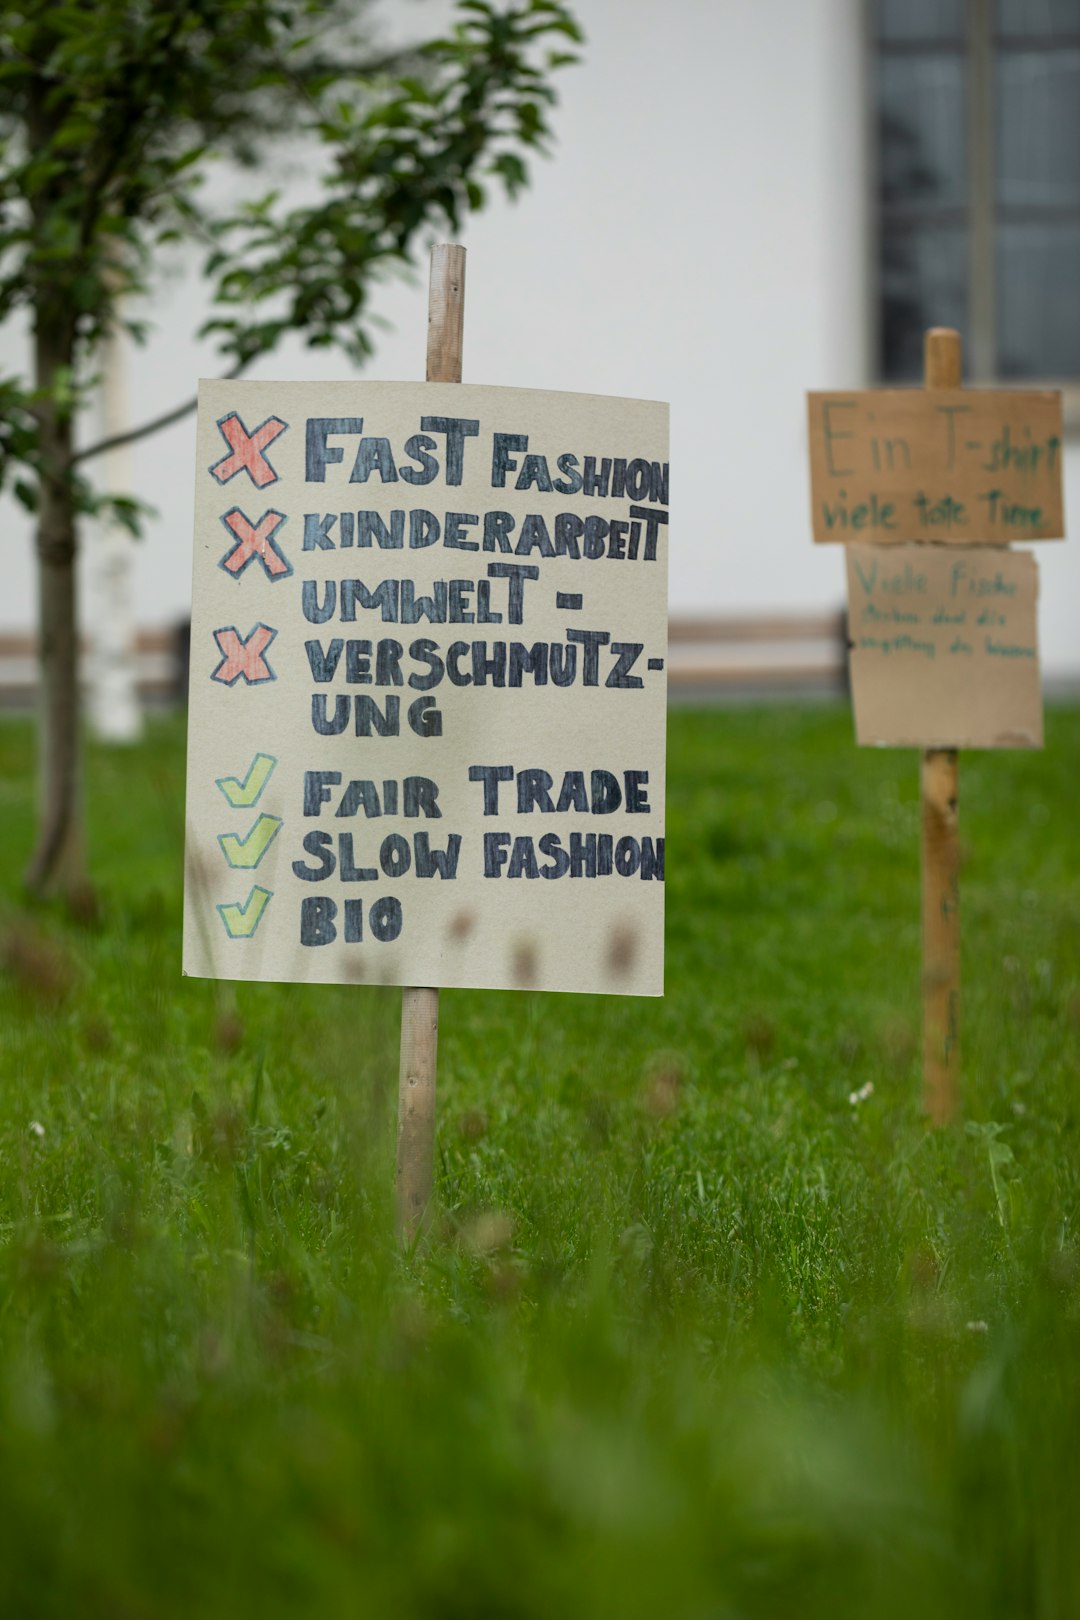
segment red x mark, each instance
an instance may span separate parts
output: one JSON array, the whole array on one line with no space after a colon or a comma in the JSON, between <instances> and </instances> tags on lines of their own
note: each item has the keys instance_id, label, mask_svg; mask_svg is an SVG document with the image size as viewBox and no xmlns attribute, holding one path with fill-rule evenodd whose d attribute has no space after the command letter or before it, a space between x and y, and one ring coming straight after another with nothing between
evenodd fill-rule
<instances>
[{"instance_id":1,"label":"red x mark","mask_svg":"<svg viewBox=\"0 0 1080 1620\"><path fill-rule=\"evenodd\" d=\"M276 680L276 675L262 656L277 634L277 630L259 622L243 640L234 627L222 627L212 633L222 655L222 661L213 672L211 678L230 686L242 677L247 684Z\"/></svg>"},{"instance_id":2,"label":"red x mark","mask_svg":"<svg viewBox=\"0 0 1080 1620\"><path fill-rule=\"evenodd\" d=\"M209 468L211 473L219 483L223 484L245 470L259 489L278 480L278 475L262 453L289 425L275 416L269 417L250 434L237 413L231 413L217 422L219 429L229 446L231 453Z\"/></svg>"},{"instance_id":3,"label":"red x mark","mask_svg":"<svg viewBox=\"0 0 1080 1620\"><path fill-rule=\"evenodd\" d=\"M274 536L286 519L286 515L276 510L267 511L254 525L237 506L222 516L222 522L238 542L222 560L220 566L237 578L254 558L258 558L268 576L273 579L291 575L293 569L274 540Z\"/></svg>"}]
</instances>

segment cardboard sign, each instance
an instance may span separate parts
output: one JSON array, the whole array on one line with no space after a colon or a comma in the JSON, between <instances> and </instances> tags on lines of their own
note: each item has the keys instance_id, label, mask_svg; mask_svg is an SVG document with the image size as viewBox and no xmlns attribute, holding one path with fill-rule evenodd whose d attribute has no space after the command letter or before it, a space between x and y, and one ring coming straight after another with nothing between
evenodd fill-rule
<instances>
[{"instance_id":1,"label":"cardboard sign","mask_svg":"<svg viewBox=\"0 0 1080 1620\"><path fill-rule=\"evenodd\" d=\"M1037 565L1032 554L992 548L953 549L911 545L902 547L849 546L847 556L850 669L858 743L897 746L1011 748L1042 746L1042 705L1036 633Z\"/></svg>"},{"instance_id":2,"label":"cardboard sign","mask_svg":"<svg viewBox=\"0 0 1080 1620\"><path fill-rule=\"evenodd\" d=\"M662 994L668 505L667 407L651 402L445 384L212 382L200 387L189 726L184 971L197 977L520 988L650 995Z\"/></svg>"},{"instance_id":3,"label":"cardboard sign","mask_svg":"<svg viewBox=\"0 0 1080 1620\"><path fill-rule=\"evenodd\" d=\"M923 541L997 544L1063 537L1061 401L1059 392L907 389L808 394L813 538L816 542L897 543Z\"/></svg>"}]
</instances>

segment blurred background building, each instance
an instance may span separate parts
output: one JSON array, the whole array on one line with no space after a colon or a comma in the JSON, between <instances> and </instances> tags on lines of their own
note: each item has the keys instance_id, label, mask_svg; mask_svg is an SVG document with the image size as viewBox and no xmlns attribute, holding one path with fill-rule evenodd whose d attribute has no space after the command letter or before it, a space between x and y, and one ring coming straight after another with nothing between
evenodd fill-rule
<instances>
[{"instance_id":1,"label":"blurred background building","mask_svg":"<svg viewBox=\"0 0 1080 1620\"><path fill-rule=\"evenodd\" d=\"M577 0L588 41L583 65L561 76L555 160L534 166L532 185L515 207L499 203L467 226L466 381L669 399L672 406L673 507L670 599L674 616L769 617L815 637L843 604L842 548L810 544L803 393L808 389L918 380L924 326L954 324L964 333L968 382L1062 386L1067 401L1066 512L1080 510L1080 0ZM131 614L143 633L168 629L186 617L190 587L194 420L131 447L123 473L158 514L135 550ZM144 350L120 345L124 407L133 424L165 411L218 369L211 349L192 339L203 315L195 263L177 260L145 313L157 330ZM1039 545L1043 663L1050 684L1080 684L1080 540ZM424 273L385 285L377 304L386 328L368 375L393 380L423 376L426 312ZM28 522L5 502L0 631L30 631L34 586ZM384 0L385 26L395 38L430 35L449 15L445 0ZM345 363L294 344L254 375L348 377ZM87 619L113 588L90 535L85 555ZM13 363L21 336L4 333L0 361ZM767 657L806 663L777 645ZM294 160L287 184L306 183Z\"/></svg>"}]
</instances>

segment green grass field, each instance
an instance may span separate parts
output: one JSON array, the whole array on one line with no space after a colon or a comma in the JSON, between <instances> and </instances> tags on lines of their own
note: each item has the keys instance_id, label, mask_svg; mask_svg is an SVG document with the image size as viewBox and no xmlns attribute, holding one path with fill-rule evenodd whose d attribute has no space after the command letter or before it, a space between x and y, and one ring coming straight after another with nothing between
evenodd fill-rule
<instances>
[{"instance_id":1,"label":"green grass field","mask_svg":"<svg viewBox=\"0 0 1080 1620\"><path fill-rule=\"evenodd\" d=\"M32 837L32 733L25 721L0 724L0 1615L18 1617L438 1617L447 1620L815 1620L820 1617L1075 1617L1080 1611L1080 876L1080 709L1051 709L1044 754L966 755L962 761L965 1119L955 1131L929 1134L919 1116L918 778L915 754L856 750L844 710L677 711L669 729L667 996L663 1001L445 992L441 1004L438 1216L430 1240L410 1256L395 1247L391 1204L399 994L387 989L208 984L179 977L183 738L179 720L159 721L139 751L90 755L91 842L100 913L80 921L21 901L18 877Z\"/></svg>"}]
</instances>

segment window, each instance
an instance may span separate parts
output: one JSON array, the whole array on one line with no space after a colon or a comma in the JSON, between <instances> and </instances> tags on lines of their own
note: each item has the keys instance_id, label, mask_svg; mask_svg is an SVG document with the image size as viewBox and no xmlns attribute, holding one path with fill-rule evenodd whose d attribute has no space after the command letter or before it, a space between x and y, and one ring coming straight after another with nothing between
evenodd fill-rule
<instances>
[{"instance_id":1,"label":"window","mask_svg":"<svg viewBox=\"0 0 1080 1620\"><path fill-rule=\"evenodd\" d=\"M930 325L955 325L964 335L968 374L975 380L1080 379L1080 0L873 0L879 133L880 370L887 381L915 381L921 376L923 330Z\"/></svg>"}]
</instances>

